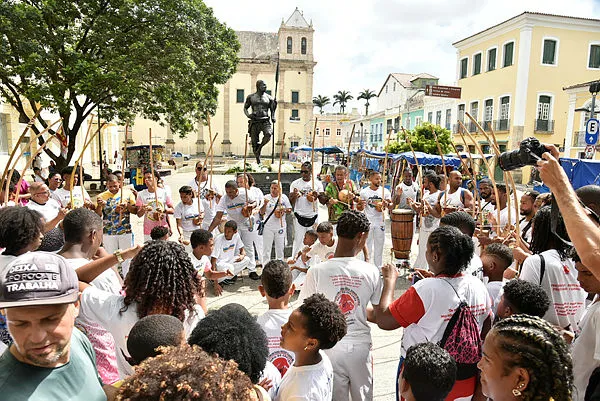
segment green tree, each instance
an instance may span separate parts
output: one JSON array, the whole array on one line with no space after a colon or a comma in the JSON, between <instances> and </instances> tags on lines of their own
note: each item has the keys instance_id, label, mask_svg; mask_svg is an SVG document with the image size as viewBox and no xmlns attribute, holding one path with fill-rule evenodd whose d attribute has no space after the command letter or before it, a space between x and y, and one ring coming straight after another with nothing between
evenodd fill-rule
<instances>
[{"instance_id":1,"label":"green tree","mask_svg":"<svg viewBox=\"0 0 600 401\"><path fill-rule=\"evenodd\" d=\"M408 130L405 132L409 135L414 150L430 154L438 155L439 153L433 132L437 134L438 140L443 153L446 154L452 152L451 141L451 131L440 126L432 124L428 122L424 122L413 130ZM404 133L400 132L396 141L390 143L388 152L397 154L411 151L410 147L406 140Z\"/></svg>"},{"instance_id":2,"label":"green tree","mask_svg":"<svg viewBox=\"0 0 600 401\"><path fill-rule=\"evenodd\" d=\"M376 93L370 89L366 89L359 93L358 100L365 100L365 115L368 115L368 111L370 103L369 100L372 98L377 97Z\"/></svg>"},{"instance_id":3,"label":"green tree","mask_svg":"<svg viewBox=\"0 0 600 401\"><path fill-rule=\"evenodd\" d=\"M211 9L200 0L3 0L0 4L0 93L18 112L21 121L28 121L39 107L59 113L65 123L63 128L68 141L67 157L45 150L59 167L69 164L75 149L75 140L85 119L99 107L102 119L128 121L139 115L169 125L173 131L183 137L192 130L197 121L216 110L218 90L216 85L225 83L235 71L239 46L235 33L215 18ZM34 132L38 133L48 123L39 117Z\"/></svg>"},{"instance_id":4,"label":"green tree","mask_svg":"<svg viewBox=\"0 0 600 401\"><path fill-rule=\"evenodd\" d=\"M349 91L342 90L344 91L338 91L338 93L333 96L334 100L333 106L337 105L335 104L340 104L340 113L344 113L347 101L354 99L353 98Z\"/></svg>"},{"instance_id":5,"label":"green tree","mask_svg":"<svg viewBox=\"0 0 600 401\"><path fill-rule=\"evenodd\" d=\"M323 113L323 108L327 105L331 103L330 97L319 95L315 97L313 97L313 102L314 106L318 107L322 116Z\"/></svg>"}]
</instances>

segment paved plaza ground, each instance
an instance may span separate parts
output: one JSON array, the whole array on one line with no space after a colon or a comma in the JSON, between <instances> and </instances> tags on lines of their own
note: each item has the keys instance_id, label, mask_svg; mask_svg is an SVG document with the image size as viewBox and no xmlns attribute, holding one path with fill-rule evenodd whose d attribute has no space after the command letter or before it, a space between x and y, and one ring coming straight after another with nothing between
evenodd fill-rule
<instances>
[{"instance_id":1,"label":"paved plaza ground","mask_svg":"<svg viewBox=\"0 0 600 401\"><path fill-rule=\"evenodd\" d=\"M376 325L371 324L372 330L374 361L375 395L375 400L384 401L395 399L395 386L396 374L400 351L400 343L403 330L387 331L380 330ZM259 282L249 279L246 272L243 280L239 280L233 285L224 287L223 295L218 297L214 296L209 288L208 293L208 308L218 308L228 303L238 303L245 306L252 314L257 315L267 310L268 306L265 299L261 297L257 289ZM183 168L166 177L165 183L171 187L175 203L179 202L178 188L183 185L187 185L192 179L194 175L191 169ZM132 217L132 225L134 229L134 234L137 242L143 241L142 219ZM235 178L231 175L214 175L213 179L216 184L224 188L225 181ZM400 278L396 287L396 296L398 296L408 288L408 283L406 279ZM321 205L319 210L321 222L327 219L327 209ZM391 236L388 234L386 237L385 250L391 249ZM384 251L384 262L390 261L391 256L388 251ZM413 258L416 258L416 238L413 244ZM292 307L296 307L297 295L292 298ZM387 232L390 233L390 221L387 220ZM177 233L171 239L177 241Z\"/></svg>"}]
</instances>

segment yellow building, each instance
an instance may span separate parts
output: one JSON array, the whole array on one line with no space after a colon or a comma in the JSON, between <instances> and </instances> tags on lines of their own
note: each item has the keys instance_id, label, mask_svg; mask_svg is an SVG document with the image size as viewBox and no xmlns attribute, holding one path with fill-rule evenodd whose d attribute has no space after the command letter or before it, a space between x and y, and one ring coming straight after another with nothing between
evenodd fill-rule
<instances>
[{"instance_id":1,"label":"yellow building","mask_svg":"<svg viewBox=\"0 0 600 401\"><path fill-rule=\"evenodd\" d=\"M313 57L313 27L297 8L290 17L281 24L277 33L240 31L236 32L241 45L239 54L240 60L236 72L225 85L219 86L218 107L217 112L211 120L212 135L218 133L215 155L244 155L244 141L248 128L248 121L243 112L243 108L246 97L256 91L256 80L263 80L267 85L267 92L273 96L275 89L275 79L278 55L280 72L276 98L278 103L273 139L275 143L275 153L279 152L282 136L285 131L286 135L284 148L287 152L291 146L302 143L305 124L313 118L313 72L315 64ZM185 153L204 155L208 148L209 140L208 127L200 124L196 130L183 139L173 136L168 128L147 120L137 119L133 129L133 139L136 144L148 143L148 128L152 127L157 144L166 144L168 148ZM271 142L263 151L263 155L271 155Z\"/></svg>"},{"instance_id":2,"label":"yellow building","mask_svg":"<svg viewBox=\"0 0 600 401\"><path fill-rule=\"evenodd\" d=\"M533 136L544 142L553 143L564 149L567 129L568 95L562 88L574 83L590 81L600 76L600 20L525 12L506 21L454 43L457 50L457 74L458 84L462 89L462 96L457 105L458 118L466 122L465 110L484 126L493 128L497 134L501 150L516 148L522 139ZM481 135L476 138L484 145L484 152L488 152L489 148ZM475 132L474 124L467 124L469 131ZM529 175L524 172L526 180Z\"/></svg>"},{"instance_id":3,"label":"yellow building","mask_svg":"<svg viewBox=\"0 0 600 401\"><path fill-rule=\"evenodd\" d=\"M591 82L587 82L569 86L564 89L568 97L568 107L567 122L564 154L568 157L577 158L584 158L586 145L585 140L585 125L591 114L591 95L589 91ZM600 97L597 96L595 106L595 117L597 120L600 116ZM596 150L594 160L600 160L600 146L596 146ZM600 57L600 52L597 56ZM597 77L600 78L600 73Z\"/></svg>"}]
</instances>

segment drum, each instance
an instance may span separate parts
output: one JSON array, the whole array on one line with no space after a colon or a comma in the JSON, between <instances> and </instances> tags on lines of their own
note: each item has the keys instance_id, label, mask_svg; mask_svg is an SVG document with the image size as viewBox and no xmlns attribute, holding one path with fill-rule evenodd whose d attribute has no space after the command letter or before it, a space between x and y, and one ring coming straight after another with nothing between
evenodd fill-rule
<instances>
[{"instance_id":1,"label":"drum","mask_svg":"<svg viewBox=\"0 0 600 401\"><path fill-rule=\"evenodd\" d=\"M414 229L413 222L415 213L411 210L399 209L392 210L391 218L392 248L395 258L400 259L409 259L413 236Z\"/></svg>"}]
</instances>

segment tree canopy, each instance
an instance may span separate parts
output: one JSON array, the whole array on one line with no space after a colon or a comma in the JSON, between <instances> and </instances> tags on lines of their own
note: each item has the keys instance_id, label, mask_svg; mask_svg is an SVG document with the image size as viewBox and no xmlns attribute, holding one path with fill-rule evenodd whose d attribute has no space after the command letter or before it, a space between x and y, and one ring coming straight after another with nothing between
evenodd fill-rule
<instances>
[{"instance_id":1,"label":"tree canopy","mask_svg":"<svg viewBox=\"0 0 600 401\"><path fill-rule=\"evenodd\" d=\"M323 108L331 102L329 97L320 95L313 97L313 102L314 106L318 107L321 115L323 114Z\"/></svg>"},{"instance_id":2,"label":"tree canopy","mask_svg":"<svg viewBox=\"0 0 600 401\"><path fill-rule=\"evenodd\" d=\"M334 95L333 96L334 100L333 106L334 106L339 103L340 107L340 113L344 113L346 105L347 102L353 99L353 97L350 93L349 91L341 90L339 92Z\"/></svg>"},{"instance_id":3,"label":"tree canopy","mask_svg":"<svg viewBox=\"0 0 600 401\"><path fill-rule=\"evenodd\" d=\"M19 111L21 121L28 121L39 107L59 113L65 123L63 129L68 141L67 155L56 155L47 150L48 155L60 166L69 162L75 150L75 139L85 119L99 106L102 119L128 121L139 115L169 125L174 133L184 136L192 130L196 122L208 113L214 113L217 106L218 84L224 84L235 71L239 46L235 33L215 18L211 9L199 0L3 0L0 4L0 94ZM48 124L39 117L37 124L45 128ZM37 133L41 130L36 126L32 129Z\"/></svg>"},{"instance_id":4,"label":"tree canopy","mask_svg":"<svg viewBox=\"0 0 600 401\"><path fill-rule=\"evenodd\" d=\"M360 92L358 97L357 99L361 100L361 99L366 101L365 104L365 115L368 115L368 111L370 104L370 102L369 102L371 98L377 97L377 94L373 91L369 89L366 89L361 92Z\"/></svg>"},{"instance_id":5,"label":"tree canopy","mask_svg":"<svg viewBox=\"0 0 600 401\"><path fill-rule=\"evenodd\" d=\"M428 122L424 122L412 130L405 131L409 136L414 150L424 152L430 154L438 155L439 153L433 132L437 134L438 140L443 153L446 154L452 152L451 141L451 132L443 127ZM388 151L396 154L406 152L410 152L411 148L406 140L404 133L401 131L398 136L397 141L391 142Z\"/></svg>"}]
</instances>

